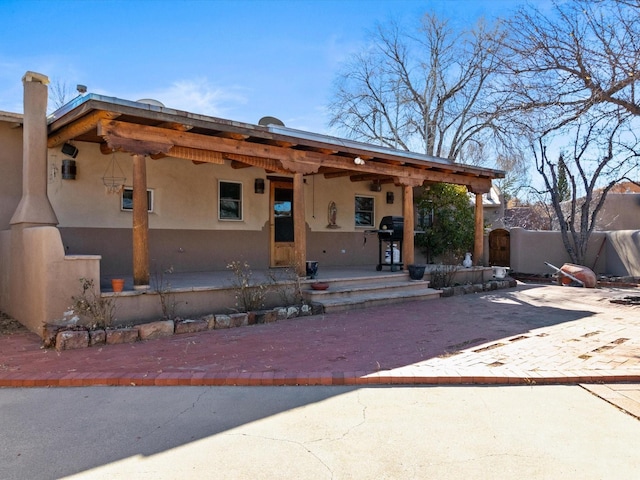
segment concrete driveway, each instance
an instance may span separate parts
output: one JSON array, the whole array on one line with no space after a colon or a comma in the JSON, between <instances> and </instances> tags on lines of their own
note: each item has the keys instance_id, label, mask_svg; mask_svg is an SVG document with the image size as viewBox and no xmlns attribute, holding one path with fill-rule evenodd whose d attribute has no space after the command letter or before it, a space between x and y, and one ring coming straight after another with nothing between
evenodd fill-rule
<instances>
[{"instance_id":1,"label":"concrete driveway","mask_svg":"<svg viewBox=\"0 0 640 480\"><path fill-rule=\"evenodd\" d=\"M85 387L69 389L0 389L0 463L4 480L69 478L78 479L168 479L205 478L228 479L550 479L635 479L640 468L637 440L640 435L640 422L578 386L361 387L157 387Z\"/></svg>"}]
</instances>

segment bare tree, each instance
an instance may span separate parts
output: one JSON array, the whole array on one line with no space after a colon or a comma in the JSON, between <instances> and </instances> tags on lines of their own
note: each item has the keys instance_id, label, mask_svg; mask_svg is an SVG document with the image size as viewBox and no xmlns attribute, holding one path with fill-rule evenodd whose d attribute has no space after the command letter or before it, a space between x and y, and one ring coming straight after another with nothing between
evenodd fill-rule
<instances>
[{"instance_id":1,"label":"bare tree","mask_svg":"<svg viewBox=\"0 0 640 480\"><path fill-rule=\"evenodd\" d=\"M628 146L632 143L637 144L637 140L628 121L628 115L611 118L599 116L595 118L585 113L576 127L566 134L573 134L573 141L567 150L554 161L547 152L547 145L557 139L542 137L533 149L536 163L536 168L543 180L561 233L564 246L572 261L577 264L584 264L590 237L596 227L598 215L604 204L607 194L618 182L628 179L628 174L638 166L638 152ZM630 138L635 138L635 142L631 142Z\"/></svg>"},{"instance_id":2,"label":"bare tree","mask_svg":"<svg viewBox=\"0 0 640 480\"><path fill-rule=\"evenodd\" d=\"M439 19L434 15L428 14L423 17L418 30L413 35L396 23L376 27L372 45L367 51L354 55L337 78L334 97L329 107L331 114L330 125L344 131L350 137L391 147L421 152L454 160L466 160L476 163L484 151L484 145L494 139L494 121L500 110L494 107L504 101L494 95L491 85L496 69L500 31L496 28L489 28L481 20L473 30L455 33L446 20Z\"/></svg>"},{"instance_id":3,"label":"bare tree","mask_svg":"<svg viewBox=\"0 0 640 480\"><path fill-rule=\"evenodd\" d=\"M574 0L556 4L548 16L532 6L522 7L506 24L509 33L504 39L502 47L505 87L511 101L508 106L514 122L532 122L529 115L522 117L523 113L536 114L535 121L541 125L542 134L576 121L594 107L616 116L621 109L635 116L640 115L640 104L635 95L635 88L640 78L640 2L619 0Z\"/></svg>"},{"instance_id":4,"label":"bare tree","mask_svg":"<svg viewBox=\"0 0 640 480\"><path fill-rule=\"evenodd\" d=\"M540 194L547 195L556 217L566 250L573 262L583 264L590 236L595 227L595 221L610 189L637 167L637 151L638 139L634 132L637 128L640 105L635 96L635 89L640 79L640 2L628 0L574 0L555 3L548 15L531 6L523 7L505 23L507 31L502 48L504 90L509 92L504 110L505 128L521 134L533 147L536 168L546 187ZM550 152L565 138L573 139L571 144L559 157Z\"/></svg>"},{"instance_id":5,"label":"bare tree","mask_svg":"<svg viewBox=\"0 0 640 480\"><path fill-rule=\"evenodd\" d=\"M49 98L51 101L52 105L50 106L51 110L55 110L61 107L70 101L77 93L65 82L55 79L51 84L49 90Z\"/></svg>"}]
</instances>

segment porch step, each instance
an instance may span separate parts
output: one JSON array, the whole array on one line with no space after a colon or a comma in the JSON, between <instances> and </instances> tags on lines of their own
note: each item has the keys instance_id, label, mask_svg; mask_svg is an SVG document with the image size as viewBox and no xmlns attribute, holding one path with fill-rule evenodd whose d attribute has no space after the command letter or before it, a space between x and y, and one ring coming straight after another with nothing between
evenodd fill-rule
<instances>
[{"instance_id":1,"label":"porch step","mask_svg":"<svg viewBox=\"0 0 640 480\"><path fill-rule=\"evenodd\" d=\"M429 281L411 281L401 276L395 278L375 281L346 282L338 280L322 282L329 284L329 288L325 290L314 290L310 288L302 291L303 296L307 302L314 303L322 305L325 313L335 312L399 303L408 301L421 300L440 297L441 291L429 288Z\"/></svg>"}]
</instances>

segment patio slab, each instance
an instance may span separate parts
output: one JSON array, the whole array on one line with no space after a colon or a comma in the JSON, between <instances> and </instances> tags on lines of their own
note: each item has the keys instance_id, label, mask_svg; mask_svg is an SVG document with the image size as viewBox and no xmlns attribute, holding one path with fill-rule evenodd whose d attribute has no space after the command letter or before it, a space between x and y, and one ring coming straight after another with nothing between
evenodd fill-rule
<instances>
[{"instance_id":1,"label":"patio slab","mask_svg":"<svg viewBox=\"0 0 640 480\"><path fill-rule=\"evenodd\" d=\"M292 319L226 330L215 330L133 343L58 352L41 348L41 340L33 333L21 333L0 337L0 386L69 385L123 385L163 385L329 385L394 384L521 384L640 382L640 307L610 303L610 299L629 294L628 290L604 289L591 290L557 286L519 285L517 288Z\"/></svg>"}]
</instances>

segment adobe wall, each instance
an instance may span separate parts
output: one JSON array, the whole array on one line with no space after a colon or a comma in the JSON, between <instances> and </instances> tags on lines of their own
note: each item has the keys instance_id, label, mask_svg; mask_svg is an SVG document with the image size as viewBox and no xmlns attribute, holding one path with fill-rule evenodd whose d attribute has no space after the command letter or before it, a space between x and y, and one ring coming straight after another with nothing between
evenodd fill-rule
<instances>
[{"instance_id":1,"label":"adobe wall","mask_svg":"<svg viewBox=\"0 0 640 480\"><path fill-rule=\"evenodd\" d=\"M608 247L606 253L606 260L608 273L618 276L631 276L640 277L640 230L623 230L621 231L607 232L608 238Z\"/></svg>"},{"instance_id":2,"label":"adobe wall","mask_svg":"<svg viewBox=\"0 0 640 480\"><path fill-rule=\"evenodd\" d=\"M640 194L628 193L608 193L605 203L598 216L597 224L599 229L608 231L629 230L636 230L640 229Z\"/></svg>"},{"instance_id":3,"label":"adobe wall","mask_svg":"<svg viewBox=\"0 0 640 480\"><path fill-rule=\"evenodd\" d=\"M48 226L43 227L15 228L0 233L0 251L4 254L9 248L12 254L0 265L0 277L2 281L0 285L0 308L32 331L40 335L44 323L55 323L61 320L71 304L71 296L79 289L70 286L77 286L80 278L93 279L97 286L99 282L99 256L65 256L58 228Z\"/></svg>"},{"instance_id":4,"label":"adobe wall","mask_svg":"<svg viewBox=\"0 0 640 480\"><path fill-rule=\"evenodd\" d=\"M545 264L546 261L559 268L565 263L572 263L564 247L560 231L531 231L518 227L510 229L510 267L512 271L527 274L549 274L555 271ZM609 273L607 263L607 241L603 247L598 258L598 253L607 234L603 232L594 232L591 236L585 265L598 273Z\"/></svg>"},{"instance_id":5,"label":"adobe wall","mask_svg":"<svg viewBox=\"0 0 640 480\"><path fill-rule=\"evenodd\" d=\"M10 229L10 221L22 197L22 153L23 149L22 144L23 141L22 136L23 129L16 122L0 120L0 227L0 231Z\"/></svg>"},{"instance_id":6,"label":"adobe wall","mask_svg":"<svg viewBox=\"0 0 640 480\"><path fill-rule=\"evenodd\" d=\"M167 157L158 160L146 159L147 185L153 192L154 204L149 216L149 229L197 230L262 231L269 220L269 181L263 169L254 167L235 169L228 160L224 165L212 164L195 164L186 160ZM102 155L97 144L82 142L73 142L79 152L76 159L77 174L75 180L64 180L59 173L48 185L48 196L58 218L59 226L69 228L131 228L132 212L121 210L121 195L107 193L101 178L110 167L112 155ZM389 215L402 215L402 188L385 184L379 193L369 190L370 182L351 182L348 177L326 179L323 175L305 176L305 220L311 232L361 232L365 229L354 227L355 195L374 197L376 222ZM241 182L243 190L243 220L218 220L218 181ZM119 167L115 170L126 177L125 186L132 187L132 156L116 152L115 158ZM57 147L48 151L48 170L60 172L62 160L66 158ZM337 203L337 230L328 230L328 206L331 201ZM265 179L265 194L254 193L255 178ZM386 192L394 192L394 204L386 204Z\"/></svg>"},{"instance_id":7,"label":"adobe wall","mask_svg":"<svg viewBox=\"0 0 640 480\"><path fill-rule=\"evenodd\" d=\"M640 230L621 230L619 231L594 232L591 237L587 257L585 264L597 273L615 276L640 276ZM528 231L521 228L514 228L510 230L511 236L511 270L518 273L537 274L554 273L552 269L544 265L545 260L559 268L564 263L571 263L563 245L560 232L556 231Z\"/></svg>"}]
</instances>

